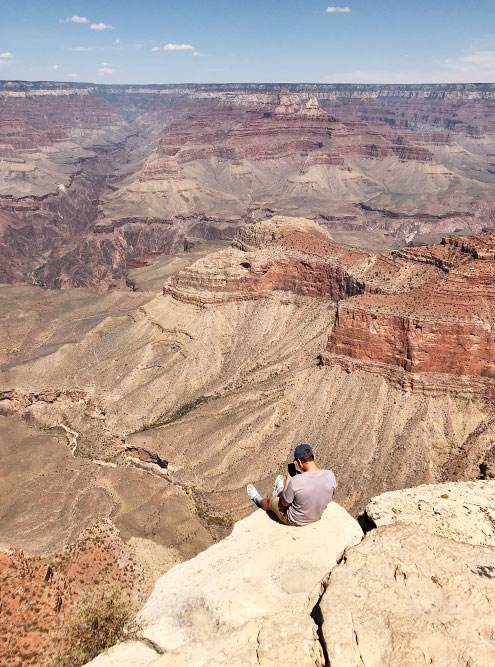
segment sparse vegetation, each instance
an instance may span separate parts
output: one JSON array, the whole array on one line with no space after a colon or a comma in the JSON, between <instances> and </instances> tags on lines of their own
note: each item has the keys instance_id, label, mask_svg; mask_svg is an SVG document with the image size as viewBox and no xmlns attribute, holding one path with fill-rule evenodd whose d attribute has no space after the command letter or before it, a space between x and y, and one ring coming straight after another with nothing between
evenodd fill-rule
<instances>
[{"instance_id":1,"label":"sparse vegetation","mask_svg":"<svg viewBox=\"0 0 495 667\"><path fill-rule=\"evenodd\" d=\"M202 404L207 402L216 396L200 396L200 397L183 405L165 420L163 417L154 422L143 424L140 430L142 432L170 424L178 420Z\"/></svg>"},{"instance_id":2,"label":"sparse vegetation","mask_svg":"<svg viewBox=\"0 0 495 667\"><path fill-rule=\"evenodd\" d=\"M47 287L44 281L42 276L47 265L46 261L45 263L38 267L33 271L32 276L33 284L40 287L44 289Z\"/></svg>"},{"instance_id":3,"label":"sparse vegetation","mask_svg":"<svg viewBox=\"0 0 495 667\"><path fill-rule=\"evenodd\" d=\"M202 504L197 491L192 487L183 487L191 498L195 506L198 517L209 525L213 525L227 527L232 527L232 522L225 518L220 516L210 514L208 510Z\"/></svg>"},{"instance_id":4,"label":"sparse vegetation","mask_svg":"<svg viewBox=\"0 0 495 667\"><path fill-rule=\"evenodd\" d=\"M443 495L442 493L440 497L444 499L448 499L449 498L449 494L445 493Z\"/></svg>"},{"instance_id":5,"label":"sparse vegetation","mask_svg":"<svg viewBox=\"0 0 495 667\"><path fill-rule=\"evenodd\" d=\"M61 647L50 662L50 667L79 667L120 641L136 638L140 627L133 621L134 612L129 602L116 587L108 585L102 585L83 596L56 634L55 640Z\"/></svg>"}]
</instances>

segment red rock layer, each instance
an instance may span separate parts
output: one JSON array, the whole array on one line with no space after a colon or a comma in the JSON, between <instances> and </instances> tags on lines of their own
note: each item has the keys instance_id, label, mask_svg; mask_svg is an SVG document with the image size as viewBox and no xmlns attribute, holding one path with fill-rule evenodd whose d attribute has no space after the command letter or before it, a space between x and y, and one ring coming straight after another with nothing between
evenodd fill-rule
<instances>
[{"instance_id":1,"label":"red rock layer","mask_svg":"<svg viewBox=\"0 0 495 667\"><path fill-rule=\"evenodd\" d=\"M495 245L495 231L467 239L452 237L435 246L411 248L386 256L334 243L321 229L309 221L281 217L244 228L237 234L232 248L210 256L183 270L166 282L163 292L181 301L202 305L263 298L277 291L328 299L337 303L337 316L324 354L327 364L335 361L349 368L361 365L413 390L425 391L428 376L436 376L431 387L445 387L449 382L438 378L446 374L457 377L478 378L470 387L473 392L493 393L491 382L495 377L495 260L491 258ZM467 394L466 383L458 381L460 393ZM409 380L403 374L412 374Z\"/></svg>"},{"instance_id":2,"label":"red rock layer","mask_svg":"<svg viewBox=\"0 0 495 667\"><path fill-rule=\"evenodd\" d=\"M274 291L284 291L306 296L318 296L337 301L362 293L388 292L403 289L404 275L414 284L422 284L431 274L441 273L437 267L431 266L428 270L413 262L406 264L400 260L332 242L325 231L309 220L279 217L241 229L232 243L233 248L208 257L185 269L167 281L163 289L164 294L169 294L180 301L203 304L260 298Z\"/></svg>"},{"instance_id":3,"label":"red rock layer","mask_svg":"<svg viewBox=\"0 0 495 667\"><path fill-rule=\"evenodd\" d=\"M304 106L297 97L291 95L287 93L276 94L271 104L264 105L262 110L235 108L227 115L224 109L217 109L215 113L215 123L223 123L223 129L214 132L208 131L212 124L210 116L203 112L187 119L187 126L182 122L168 128L161 141L158 150L159 154L173 156L182 164L195 160L208 158L214 156L225 159L260 159L307 154L321 146L323 141L332 135L334 126L340 125L336 118L322 111L314 98L311 107Z\"/></svg>"},{"instance_id":4,"label":"red rock layer","mask_svg":"<svg viewBox=\"0 0 495 667\"><path fill-rule=\"evenodd\" d=\"M458 263L452 270L444 261L442 268L449 270L445 277L432 285L398 295L364 295L339 303L335 326L330 336L327 349L329 353L367 362L397 366L411 373L442 373L495 378L495 262L492 258L495 249L493 232L469 239L467 245L461 238L446 239L442 246L424 251L427 258L438 257L443 250L451 264L456 264L450 248L462 248L462 253L457 253ZM463 260L462 254L471 261Z\"/></svg>"}]
</instances>

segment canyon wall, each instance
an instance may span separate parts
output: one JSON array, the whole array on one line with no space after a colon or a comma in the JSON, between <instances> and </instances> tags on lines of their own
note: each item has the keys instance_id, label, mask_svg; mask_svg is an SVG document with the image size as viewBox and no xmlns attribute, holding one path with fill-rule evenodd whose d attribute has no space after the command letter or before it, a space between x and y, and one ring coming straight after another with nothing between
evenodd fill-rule
<instances>
[{"instance_id":1,"label":"canyon wall","mask_svg":"<svg viewBox=\"0 0 495 667\"><path fill-rule=\"evenodd\" d=\"M103 290L125 284L128 261L153 253L174 253L200 239L232 239L238 226L276 214L310 217L363 247L399 248L416 237L458 230L477 232L493 225L495 206L492 193L495 174L493 159L495 93L491 84L400 86L316 85L276 85L116 86L16 82L0 81L0 269L3 282L26 280L56 288L90 285Z\"/></svg>"},{"instance_id":2,"label":"canyon wall","mask_svg":"<svg viewBox=\"0 0 495 667\"><path fill-rule=\"evenodd\" d=\"M327 348L329 353L367 362L396 366L412 373L449 373L457 378L464 376L493 379L495 371L493 364L494 348L493 320L495 235L490 232L470 239L445 238L442 245L426 250L424 261L434 255L436 263L444 268L446 275L434 285L410 290L407 294L359 297L339 304L335 326L330 337ZM421 253L421 248L408 257L415 261ZM450 269L441 260L442 255L448 259ZM398 253L399 257L405 258L404 253Z\"/></svg>"},{"instance_id":3,"label":"canyon wall","mask_svg":"<svg viewBox=\"0 0 495 667\"><path fill-rule=\"evenodd\" d=\"M214 252L170 275L160 293L114 291L100 297L84 291L46 292L32 288L5 288L4 309L16 293L15 318L9 318L2 344L4 364L1 370L1 409L49 428L61 423L80 434L78 456L126 465L131 451L143 451L147 461L169 461L166 477L182 488L192 489L207 513L230 521L249 507L243 486L254 478L267 487L272 476L283 470L296 441L312 440L321 462L336 470L345 507L354 511L376 492L445 479L474 479L491 469L494 423L490 282L490 232L463 241L451 236L438 245L383 255L339 244L314 220L276 217L240 229L230 247ZM259 458L259 451L269 452L268 461ZM152 265L138 272L156 271Z\"/></svg>"}]
</instances>

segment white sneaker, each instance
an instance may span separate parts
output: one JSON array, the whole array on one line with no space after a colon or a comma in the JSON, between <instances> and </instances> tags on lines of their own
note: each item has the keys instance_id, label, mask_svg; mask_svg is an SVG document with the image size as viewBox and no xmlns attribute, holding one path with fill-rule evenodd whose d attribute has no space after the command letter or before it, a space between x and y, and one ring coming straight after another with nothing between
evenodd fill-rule
<instances>
[{"instance_id":1,"label":"white sneaker","mask_svg":"<svg viewBox=\"0 0 495 667\"><path fill-rule=\"evenodd\" d=\"M273 491L272 495L275 497L280 495L282 493L284 486L284 478L282 475L278 475L275 480Z\"/></svg>"},{"instance_id":2,"label":"white sneaker","mask_svg":"<svg viewBox=\"0 0 495 667\"><path fill-rule=\"evenodd\" d=\"M262 498L261 496L256 489L253 484L248 484L246 488L249 497L259 508L261 505Z\"/></svg>"}]
</instances>

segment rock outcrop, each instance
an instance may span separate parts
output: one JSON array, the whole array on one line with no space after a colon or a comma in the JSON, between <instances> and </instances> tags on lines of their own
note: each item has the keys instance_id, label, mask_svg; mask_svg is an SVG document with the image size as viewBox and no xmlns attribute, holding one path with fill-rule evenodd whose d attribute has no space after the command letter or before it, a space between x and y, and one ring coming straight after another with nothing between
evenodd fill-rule
<instances>
[{"instance_id":1,"label":"rock outcrop","mask_svg":"<svg viewBox=\"0 0 495 667\"><path fill-rule=\"evenodd\" d=\"M429 665L474 665L487 667L495 662L495 616L494 612L495 594L495 482L467 484L446 484L420 487L386 494L372 500L365 511L380 527L369 532L359 545L347 550L343 560L332 572L321 602L323 621L322 631L328 655L328 663L334 667L402 667Z\"/></svg>"},{"instance_id":2,"label":"rock outcrop","mask_svg":"<svg viewBox=\"0 0 495 667\"><path fill-rule=\"evenodd\" d=\"M330 336L327 349L330 354L371 363L383 368L397 367L413 374L448 374L453 376L452 387L465 375L481 380L480 390L492 396L491 381L495 376L495 338L492 329L494 305L495 237L492 231L469 239L447 238L441 245L423 250L418 248L414 255L402 252L397 254L401 259L434 263L445 271L446 275L432 284L398 294L364 294L339 304L335 326Z\"/></svg>"},{"instance_id":3,"label":"rock outcrop","mask_svg":"<svg viewBox=\"0 0 495 667\"><path fill-rule=\"evenodd\" d=\"M322 591L322 582L330 568L337 562L345 548L360 541L363 533L357 522L335 503L330 503L320 522L301 528L283 526L260 510L236 524L230 536L187 562L175 567L158 581L152 594L138 616L143 628L143 636L148 645L143 644L141 665L149 664L149 642L164 654L156 662L156 666L201 665L265 665L324 666L325 660L312 613ZM127 646L123 645L90 664L97 665L116 665L126 662Z\"/></svg>"},{"instance_id":4,"label":"rock outcrop","mask_svg":"<svg viewBox=\"0 0 495 667\"><path fill-rule=\"evenodd\" d=\"M143 642L118 645L89 664L107 667L125 663L128 655L136 667L228 665L367 667L405 667L427 665L492 665L495 658L495 588L495 482L422 486L386 494L373 499L366 509L368 521L375 520L379 524L362 539L361 528L337 505L331 502L321 521L301 529L281 526L259 511L237 523L230 537L170 571L159 580L139 616L143 626ZM348 544L341 559L338 555L344 543ZM151 656L150 645L158 652Z\"/></svg>"},{"instance_id":5,"label":"rock outcrop","mask_svg":"<svg viewBox=\"0 0 495 667\"><path fill-rule=\"evenodd\" d=\"M399 523L415 526L429 533L454 541L483 546L495 547L495 483L490 481L446 483L438 485L423 485L409 489L384 493L372 499L365 508L365 516L378 527Z\"/></svg>"},{"instance_id":6,"label":"rock outcrop","mask_svg":"<svg viewBox=\"0 0 495 667\"><path fill-rule=\"evenodd\" d=\"M308 219L277 216L262 222L241 228L234 238L232 248L208 257L183 270L164 284L163 293L183 302L204 304L257 299L279 290L301 295L324 297L334 302L362 293L388 293L418 286L442 274L433 263L427 268L409 260L395 259L358 248L352 248L335 243L325 229Z\"/></svg>"}]
</instances>

